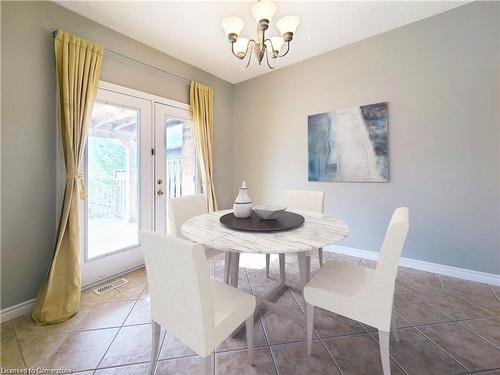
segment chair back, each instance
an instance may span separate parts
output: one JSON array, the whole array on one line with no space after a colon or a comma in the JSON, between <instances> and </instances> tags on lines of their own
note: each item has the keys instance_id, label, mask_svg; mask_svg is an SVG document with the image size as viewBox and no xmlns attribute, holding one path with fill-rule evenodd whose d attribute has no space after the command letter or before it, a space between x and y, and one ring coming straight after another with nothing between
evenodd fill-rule
<instances>
[{"instance_id":1,"label":"chair back","mask_svg":"<svg viewBox=\"0 0 500 375\"><path fill-rule=\"evenodd\" d=\"M385 235L375 273L376 283L379 293L387 294L392 306L392 300L394 291L395 281L398 269L399 261L407 235L409 228L409 210L406 206L395 209Z\"/></svg>"},{"instance_id":2,"label":"chair back","mask_svg":"<svg viewBox=\"0 0 500 375\"><path fill-rule=\"evenodd\" d=\"M151 312L151 318L200 355L205 356L205 349L215 327L215 315L212 296L211 284L208 272L208 266L203 246L172 236L168 236L146 231L140 231L142 249L143 248L150 294Z\"/></svg>"},{"instance_id":3,"label":"chair back","mask_svg":"<svg viewBox=\"0 0 500 375\"><path fill-rule=\"evenodd\" d=\"M324 213L324 199L325 193L320 191L311 191L289 190L284 192L284 203L287 207L291 209L302 210L310 211L320 213Z\"/></svg>"},{"instance_id":4,"label":"chair back","mask_svg":"<svg viewBox=\"0 0 500 375\"><path fill-rule=\"evenodd\" d=\"M182 234L181 228L184 223L191 218L208 212L207 200L205 195L201 194L197 194L195 195L189 195L168 199L167 206L168 204L168 213L170 234L180 238L185 238Z\"/></svg>"}]
</instances>

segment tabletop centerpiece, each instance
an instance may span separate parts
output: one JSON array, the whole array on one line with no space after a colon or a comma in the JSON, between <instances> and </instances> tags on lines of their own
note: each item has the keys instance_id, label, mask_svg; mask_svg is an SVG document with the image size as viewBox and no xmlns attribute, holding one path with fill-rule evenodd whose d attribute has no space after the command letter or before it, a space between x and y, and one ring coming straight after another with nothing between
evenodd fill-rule
<instances>
[{"instance_id":1,"label":"tabletop centerpiece","mask_svg":"<svg viewBox=\"0 0 500 375\"><path fill-rule=\"evenodd\" d=\"M265 232L274 231L280 231L292 229L301 226L305 220L303 216L296 213L286 211L287 207L280 205L259 205L252 209L252 202L248 193L247 181L243 181L238 194L233 205L233 211L220 217L220 223L231 229L243 231Z\"/></svg>"}]
</instances>

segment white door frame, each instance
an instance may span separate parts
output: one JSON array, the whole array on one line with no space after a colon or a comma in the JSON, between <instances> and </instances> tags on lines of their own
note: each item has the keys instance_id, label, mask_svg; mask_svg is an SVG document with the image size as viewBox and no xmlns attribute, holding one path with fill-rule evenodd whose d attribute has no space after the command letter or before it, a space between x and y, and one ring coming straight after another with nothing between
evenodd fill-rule
<instances>
[{"instance_id":1,"label":"white door frame","mask_svg":"<svg viewBox=\"0 0 500 375\"><path fill-rule=\"evenodd\" d=\"M171 107L183 109L191 112L191 108L189 104L184 103L174 100L169 99L159 96L152 94L129 88L108 82L100 81L97 88L109 91L116 92L127 95L136 97L142 99L148 100L152 102L160 103Z\"/></svg>"},{"instance_id":2,"label":"white door frame","mask_svg":"<svg viewBox=\"0 0 500 375\"><path fill-rule=\"evenodd\" d=\"M154 169L155 156L152 151L155 147L155 105L161 105L174 113L183 114L182 118L191 117L190 105L107 82L99 81L98 92L96 100L113 103L113 98L120 98L120 104L140 109L140 120L138 137L140 181L140 229L155 230L155 199L156 195ZM81 260L82 288L144 264L143 254L139 246L111 253L108 255L90 260L85 259L86 221L85 201L81 201L80 208L81 248ZM58 188L57 193L61 201L64 191ZM84 162L80 169L85 169ZM58 163L64 165L61 159ZM58 148L58 156L61 154ZM58 181L62 179L58 176Z\"/></svg>"}]
</instances>

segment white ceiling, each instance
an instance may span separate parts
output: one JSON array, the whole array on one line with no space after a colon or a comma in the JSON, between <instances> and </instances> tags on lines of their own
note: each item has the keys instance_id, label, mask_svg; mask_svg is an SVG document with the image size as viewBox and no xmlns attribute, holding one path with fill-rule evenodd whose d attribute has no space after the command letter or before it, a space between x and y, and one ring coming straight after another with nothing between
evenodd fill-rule
<instances>
[{"instance_id":1,"label":"white ceiling","mask_svg":"<svg viewBox=\"0 0 500 375\"><path fill-rule=\"evenodd\" d=\"M55 1L62 6L141 42L217 76L232 83L237 83L262 74L269 73L269 69L266 65L259 66L254 58L248 70L243 70L244 64L232 56L225 34L220 25L222 18L232 15L241 17L246 23L241 36L254 38L256 23L251 14L252 1L79 1ZM401 1L397 2L375 1L362 2L348 1L277 1L278 11L271 25L269 36L278 34L274 21L285 15L295 14L300 17L301 23L292 42L290 53L278 61L277 69L392 29L417 21L462 5L469 1Z\"/></svg>"}]
</instances>

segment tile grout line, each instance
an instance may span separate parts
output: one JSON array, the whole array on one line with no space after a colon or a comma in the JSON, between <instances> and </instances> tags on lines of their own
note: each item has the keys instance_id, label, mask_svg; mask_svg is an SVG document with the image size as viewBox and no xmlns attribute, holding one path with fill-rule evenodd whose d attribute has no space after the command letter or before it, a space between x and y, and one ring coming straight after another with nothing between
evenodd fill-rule
<instances>
[{"instance_id":1,"label":"tile grout line","mask_svg":"<svg viewBox=\"0 0 500 375\"><path fill-rule=\"evenodd\" d=\"M491 315L487 316L484 317L491 317L496 315L492 313L492 312L474 302L467 299L457 294L451 290L444 288L442 289L446 292L444 292L452 297L468 303L485 312ZM447 314L442 311L437 307L428 302L425 301L420 297L416 294L415 295L416 297L421 300L430 305L444 314L452 318L457 321L462 320L475 319L476 317L473 318L457 319L454 318ZM423 294L428 293L430 292L419 292L417 293ZM484 318L481 316L476 318Z\"/></svg>"},{"instance_id":2,"label":"tile grout line","mask_svg":"<svg viewBox=\"0 0 500 375\"><path fill-rule=\"evenodd\" d=\"M491 315L488 317L491 317L499 315L499 314L494 313L486 308L481 306L482 305L477 304L477 303L463 297L457 296L457 298L460 298L469 303L486 312Z\"/></svg>"},{"instance_id":3,"label":"tile grout line","mask_svg":"<svg viewBox=\"0 0 500 375\"><path fill-rule=\"evenodd\" d=\"M95 372L103 370L120 368L123 367L135 366L139 365L148 364L151 362L149 361L144 361L140 362L136 362L127 364L118 365L114 365L106 367L95 369L90 371L94 371ZM83 370L85 371L82 372L88 371L90 370Z\"/></svg>"},{"instance_id":4,"label":"tile grout line","mask_svg":"<svg viewBox=\"0 0 500 375\"><path fill-rule=\"evenodd\" d=\"M440 282L441 288L441 289L445 289L444 286L442 278L440 274L437 274Z\"/></svg>"},{"instance_id":5,"label":"tile grout line","mask_svg":"<svg viewBox=\"0 0 500 375\"><path fill-rule=\"evenodd\" d=\"M17 332L13 323L14 322L9 321L9 324L14 332L14 336L16 343L18 349L25 368L27 368L26 359L25 361L24 355L21 348L17 334Z\"/></svg>"},{"instance_id":6,"label":"tile grout line","mask_svg":"<svg viewBox=\"0 0 500 375\"><path fill-rule=\"evenodd\" d=\"M443 283L443 290L444 290L451 295L456 298L460 299L469 303L479 308L493 316L494 316L498 315L477 303L469 299L462 295L463 291L462 292L458 292L451 289L446 288ZM497 301L498 302L500 303L500 298L495 292L490 284L469 281L475 284L483 284L487 285L489 289ZM441 278L441 275L438 276Z\"/></svg>"},{"instance_id":7,"label":"tile grout line","mask_svg":"<svg viewBox=\"0 0 500 375\"><path fill-rule=\"evenodd\" d=\"M135 307L141 296L147 286L147 283L146 283L138 297L135 301L131 309L127 315L124 319L121 326L120 327L117 331L111 342L104 353L97 365L95 369L96 372L99 368L99 367L109 350L113 344L116 338L122 329L125 322L128 318Z\"/></svg>"},{"instance_id":8,"label":"tile grout line","mask_svg":"<svg viewBox=\"0 0 500 375\"><path fill-rule=\"evenodd\" d=\"M494 315L482 316L470 318L466 318L456 319L456 322L463 322L474 321L484 319L498 318L500 317L500 313L499 315Z\"/></svg>"},{"instance_id":9,"label":"tile grout line","mask_svg":"<svg viewBox=\"0 0 500 375\"><path fill-rule=\"evenodd\" d=\"M395 314L406 323L410 326L411 326L411 323L399 313L398 312L393 310L394 315ZM396 326L396 330L398 329ZM400 327L403 328L405 327Z\"/></svg>"},{"instance_id":10,"label":"tile grout line","mask_svg":"<svg viewBox=\"0 0 500 375\"><path fill-rule=\"evenodd\" d=\"M201 358L198 354L194 353L194 354L185 355L181 355L176 357L167 358L163 359L159 359L158 362L166 362L170 361L186 359L191 358L196 358L200 359ZM140 362L143 363L150 363L148 362Z\"/></svg>"},{"instance_id":11,"label":"tile grout line","mask_svg":"<svg viewBox=\"0 0 500 375\"><path fill-rule=\"evenodd\" d=\"M137 323L127 324L112 326L96 328L92 328L80 330L77 330L69 332L49 335L50 336L60 336L65 334L69 334L87 332L97 331L105 329L113 329L125 327L131 327L149 324L149 322Z\"/></svg>"},{"instance_id":12,"label":"tile grout line","mask_svg":"<svg viewBox=\"0 0 500 375\"><path fill-rule=\"evenodd\" d=\"M455 318L454 318L441 310L437 307L433 305L430 303L428 303L416 294L414 296L424 304L436 310L452 321L456 321ZM439 322L442 323L447 323L445 322Z\"/></svg>"},{"instance_id":13,"label":"tile grout line","mask_svg":"<svg viewBox=\"0 0 500 375\"><path fill-rule=\"evenodd\" d=\"M260 323L263 330L265 340L267 344L267 349L269 350L274 368L277 374L279 375L279 371L274 357L273 352L271 349L270 343L265 325L261 314L259 310L257 313L258 314ZM245 272L247 279L248 282L253 295L255 296L255 292L251 281L247 271L245 267Z\"/></svg>"},{"instance_id":14,"label":"tile grout line","mask_svg":"<svg viewBox=\"0 0 500 375\"><path fill-rule=\"evenodd\" d=\"M323 340L316 329L312 329L318 338L318 340L332 361L334 365L338 370L341 375L343 375L343 373L339 365L334 357L330 352L324 343ZM292 292L288 285L287 284L287 289L290 294L291 294L292 298L298 306L301 311L305 314L304 310L300 304L298 303L297 299L293 293Z\"/></svg>"},{"instance_id":15,"label":"tile grout line","mask_svg":"<svg viewBox=\"0 0 500 375\"><path fill-rule=\"evenodd\" d=\"M493 294L499 303L500 301L500 295L497 295L497 294L493 288L492 289L492 285L488 284L489 287Z\"/></svg>"},{"instance_id":16,"label":"tile grout line","mask_svg":"<svg viewBox=\"0 0 500 375\"><path fill-rule=\"evenodd\" d=\"M259 311L255 313L257 313L263 330L264 335L267 345L267 349L269 350L271 357L272 362L276 372L279 375L279 372L277 364L272 351L267 332L262 316ZM248 282L253 295L255 296L255 292L246 268L244 268L247 279Z\"/></svg>"},{"instance_id":17,"label":"tile grout line","mask_svg":"<svg viewBox=\"0 0 500 375\"><path fill-rule=\"evenodd\" d=\"M91 308L81 317L77 323L75 323L75 327L70 329L68 332L61 332L60 334L48 335L44 336L65 336L61 342L56 345L37 365L41 366L45 363L56 353L59 348L66 340L69 336L73 334L78 333L78 331L75 331L76 327L83 321L91 311L95 308L96 304L93 304ZM24 361L24 355L21 348L18 342L19 349ZM12 324L17 340L17 332L13 323ZM42 335L38 336L42 338ZM25 364L26 368L27 366L26 362Z\"/></svg>"},{"instance_id":18,"label":"tile grout line","mask_svg":"<svg viewBox=\"0 0 500 375\"><path fill-rule=\"evenodd\" d=\"M430 341L437 347L442 351L448 356L458 363L461 366L468 372L470 373L471 371L456 358L452 354L447 351L441 346L436 342L433 340L417 327L414 327L417 331Z\"/></svg>"},{"instance_id":19,"label":"tile grout line","mask_svg":"<svg viewBox=\"0 0 500 375\"><path fill-rule=\"evenodd\" d=\"M460 294L457 294L458 292L451 290L447 288L443 287L443 289L445 292L453 297L471 304L476 307L486 312L491 316L495 316L497 314L495 314L483 307L477 303L468 299ZM492 292L495 298L497 298L497 297L493 291L490 286L490 289ZM425 291L423 292L419 292L422 293L426 293Z\"/></svg>"},{"instance_id":20,"label":"tile grout line","mask_svg":"<svg viewBox=\"0 0 500 375\"><path fill-rule=\"evenodd\" d=\"M440 312L445 315L452 319L456 322L474 320L486 318L491 318L499 315L495 314L483 307L459 295L458 296L453 292L448 290L448 293L453 297L465 302L469 303L479 309L489 314L489 315L485 316L481 316L468 318L464 318L460 319L454 318L452 316L445 313L435 306L430 303L426 302L420 297L416 295L414 296L419 299L425 303L433 307ZM438 323L431 323L434 324L440 324ZM441 322L444 323L446 322Z\"/></svg>"},{"instance_id":21,"label":"tile grout line","mask_svg":"<svg viewBox=\"0 0 500 375\"><path fill-rule=\"evenodd\" d=\"M460 321L447 321L443 322L436 322L421 324L416 325L411 323L409 323L410 325L406 327L401 327L398 329L417 328L421 328L430 327L434 326L439 325L454 323L458 323ZM472 319L475 320L477 319Z\"/></svg>"},{"instance_id":22,"label":"tile grout line","mask_svg":"<svg viewBox=\"0 0 500 375\"><path fill-rule=\"evenodd\" d=\"M75 332L71 331L73 332L66 333L64 339L58 344L56 346L46 357L43 361L41 361L40 365L42 365L46 362L56 353L59 348L66 340L69 336L79 332Z\"/></svg>"},{"instance_id":23,"label":"tile grout line","mask_svg":"<svg viewBox=\"0 0 500 375\"><path fill-rule=\"evenodd\" d=\"M403 318L406 322L410 324L410 327L402 328L405 329L414 329L428 340L444 353L446 355L452 359L456 362L464 369L468 372L469 372L469 370L443 348L431 339L420 330L419 327L431 326L432 325L451 323L452 322L447 322L435 323L419 326L415 326L412 322L404 318ZM398 313L398 315L402 316Z\"/></svg>"},{"instance_id":24,"label":"tile grout line","mask_svg":"<svg viewBox=\"0 0 500 375\"><path fill-rule=\"evenodd\" d=\"M500 350L500 347L499 347L492 342L487 339L480 334L474 331L472 328L468 327L461 322L457 321L456 323L481 338L482 340L491 345L497 349Z\"/></svg>"},{"instance_id":25,"label":"tile grout line","mask_svg":"<svg viewBox=\"0 0 500 375\"><path fill-rule=\"evenodd\" d=\"M470 372L471 374L475 374L482 375L486 374L492 371L496 371L500 370L500 367L495 367L497 368L492 368L485 371L486 370L481 370L474 372Z\"/></svg>"},{"instance_id":26,"label":"tile grout line","mask_svg":"<svg viewBox=\"0 0 500 375\"><path fill-rule=\"evenodd\" d=\"M256 313L259 315L259 319L261 320L262 324L262 326L266 342L267 342L267 349L269 350L271 357L272 362L276 372L276 374L280 374L274 355L272 350L271 349L271 345L268 336L267 331L265 327L261 313L260 314L260 311Z\"/></svg>"},{"instance_id":27,"label":"tile grout line","mask_svg":"<svg viewBox=\"0 0 500 375\"><path fill-rule=\"evenodd\" d=\"M323 341L323 339L318 336L319 337L319 341L322 346L332 361L334 365L338 370L341 375L343 375L343 371L341 370L340 366L337 362L332 353L330 353L330 352Z\"/></svg>"}]
</instances>

